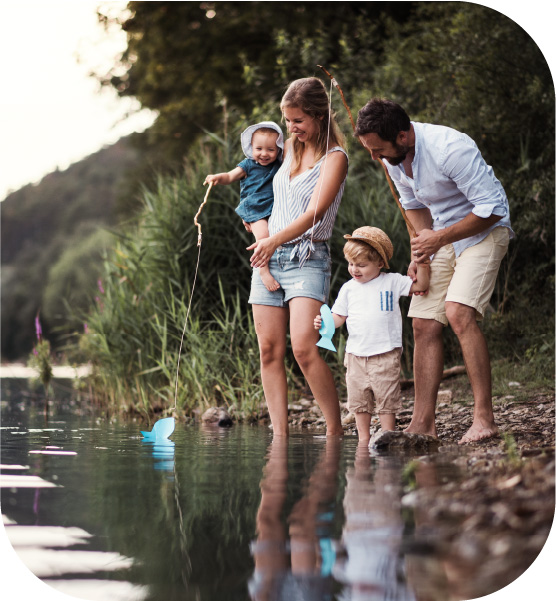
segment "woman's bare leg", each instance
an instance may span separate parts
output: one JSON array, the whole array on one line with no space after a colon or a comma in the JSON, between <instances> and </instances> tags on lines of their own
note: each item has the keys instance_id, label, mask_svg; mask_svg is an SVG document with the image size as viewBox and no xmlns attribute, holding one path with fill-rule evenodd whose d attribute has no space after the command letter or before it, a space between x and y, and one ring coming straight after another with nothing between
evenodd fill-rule
<instances>
[{"instance_id":1,"label":"woman's bare leg","mask_svg":"<svg viewBox=\"0 0 556 601\"><path fill-rule=\"evenodd\" d=\"M316 345L319 338L318 331L313 328L313 320L319 313L322 303L313 299L302 297L296 297L289 301L290 317L290 333L293 352L296 359L326 420L328 435L343 435L341 420L339 402L337 391L331 370L320 355L319 349Z\"/></svg>"},{"instance_id":2,"label":"woman's bare leg","mask_svg":"<svg viewBox=\"0 0 556 601\"><path fill-rule=\"evenodd\" d=\"M268 222L265 218L258 221L250 223L251 230L257 241L263 238L269 237ZM281 287L271 274L268 265L264 267L259 268L259 274L264 284L269 291L276 291Z\"/></svg>"},{"instance_id":3,"label":"woman's bare leg","mask_svg":"<svg viewBox=\"0 0 556 601\"><path fill-rule=\"evenodd\" d=\"M286 371L284 362L286 347L286 340L288 316L288 310L284 308L252 304L254 321L258 340L260 353L261 373L263 388L273 428L274 434L278 436L288 436L288 411Z\"/></svg>"}]
</instances>

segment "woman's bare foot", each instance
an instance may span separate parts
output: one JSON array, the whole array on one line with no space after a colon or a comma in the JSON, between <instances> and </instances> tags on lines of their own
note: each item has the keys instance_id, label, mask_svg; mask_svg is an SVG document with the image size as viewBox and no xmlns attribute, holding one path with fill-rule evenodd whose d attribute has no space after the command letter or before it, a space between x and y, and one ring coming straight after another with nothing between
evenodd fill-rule
<instances>
[{"instance_id":1,"label":"woman's bare foot","mask_svg":"<svg viewBox=\"0 0 556 601\"><path fill-rule=\"evenodd\" d=\"M430 426L426 424L417 423L412 420L407 428L404 429L403 432L410 434L412 433L429 435L438 438L435 422Z\"/></svg>"},{"instance_id":2,"label":"woman's bare foot","mask_svg":"<svg viewBox=\"0 0 556 601\"><path fill-rule=\"evenodd\" d=\"M277 291L280 287L279 283L277 282L271 274L269 268L266 266L260 268L259 274L266 288L270 291Z\"/></svg>"}]
</instances>

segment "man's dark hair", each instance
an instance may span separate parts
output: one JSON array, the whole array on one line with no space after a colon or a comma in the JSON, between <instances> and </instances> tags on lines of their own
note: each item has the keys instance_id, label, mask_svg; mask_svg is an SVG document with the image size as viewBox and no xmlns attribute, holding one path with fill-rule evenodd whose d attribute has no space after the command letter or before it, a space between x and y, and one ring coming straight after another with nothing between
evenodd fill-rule
<instances>
[{"instance_id":1,"label":"man's dark hair","mask_svg":"<svg viewBox=\"0 0 556 601\"><path fill-rule=\"evenodd\" d=\"M409 131L410 127L410 118L402 107L395 102L385 99L373 98L359 111L354 134L357 137L371 133L377 134L383 140L395 144L400 131Z\"/></svg>"}]
</instances>

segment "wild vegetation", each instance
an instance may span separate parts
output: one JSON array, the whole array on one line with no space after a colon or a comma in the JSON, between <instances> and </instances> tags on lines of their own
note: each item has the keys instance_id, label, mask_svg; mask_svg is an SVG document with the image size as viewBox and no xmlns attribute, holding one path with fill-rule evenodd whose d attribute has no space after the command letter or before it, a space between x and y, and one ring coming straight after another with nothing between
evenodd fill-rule
<instances>
[{"instance_id":1,"label":"wild vegetation","mask_svg":"<svg viewBox=\"0 0 556 601\"><path fill-rule=\"evenodd\" d=\"M234 186L214 188L200 217L203 235L200 253L193 219L206 191L201 185L207 173L228 170L240 160L239 134L248 123L267 118L280 122L278 102L289 80L315 74L331 85L317 66L322 63L337 78L354 113L373 95L388 96L404 105L413 119L448 125L472 135L508 193L515 237L502 267L485 326L493 359L521 364L546 382L552 378L554 357L554 87L548 66L537 45L516 23L490 8L471 3L249 2L129 2L128 11L116 18L101 16L107 27L121 27L128 33L128 48L110 73L98 75L124 95L132 95L161 115L151 129L136 139L143 167L134 170L134 186L120 204L130 222L118 228L115 243L103 255L101 275L89 279L89 299L97 297L88 315L73 323L88 323L74 360L88 360L95 366L95 390L112 409L192 411L204 405L221 403L244 417L259 415L262 401L256 340L247 300L250 274L248 246L251 241L234 212L240 190ZM381 227L392 237L396 253L391 268L404 273L408 260L408 236L381 172L350 134L351 126L336 89L330 87L331 103L348 138L350 161L348 182L331 243L333 259L332 296L347 277L342 251L342 235L365 223ZM327 355L341 388L344 333L335 334L339 353ZM446 329L447 366L461 362L453 334ZM404 371L411 375L411 327L405 323ZM288 378L296 390L303 382L293 366ZM46 299L53 303L64 293L53 285ZM68 262L59 251L60 273ZM183 350L178 374L177 361L183 334Z\"/></svg>"},{"instance_id":2,"label":"wild vegetation","mask_svg":"<svg viewBox=\"0 0 556 601\"><path fill-rule=\"evenodd\" d=\"M64 332L82 328L82 320L76 315L86 311L95 295L96 285L102 266L101 258L103 250L111 247L112 239L108 230L116 227L119 220L118 205L124 175L137 164L137 151L130 146L129 139L122 139L116 144L100 151L62 171L57 171L45 176L37 185L28 185L8 195L1 203L1 240L2 294L1 351L3 360L20 360L31 352L35 338L34 319L39 312L45 338L50 339L58 353L64 343Z\"/></svg>"}]
</instances>

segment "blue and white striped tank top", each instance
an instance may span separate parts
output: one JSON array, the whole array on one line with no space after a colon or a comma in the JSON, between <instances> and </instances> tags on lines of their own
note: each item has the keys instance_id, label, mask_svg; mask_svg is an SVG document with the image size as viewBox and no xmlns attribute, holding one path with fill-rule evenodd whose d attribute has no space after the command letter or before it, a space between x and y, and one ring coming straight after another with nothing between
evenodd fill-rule
<instances>
[{"instance_id":1,"label":"blue and white striped tank top","mask_svg":"<svg viewBox=\"0 0 556 601\"><path fill-rule=\"evenodd\" d=\"M269 233L272 235L282 230L303 214L307 209L321 171L326 155L317 162L314 167L301 173L290 180L290 175L293 153L290 149L273 180L274 203L272 213L269 219ZM301 236L292 241L294 245L290 258L292 259L297 255L302 266L314 250L312 239L321 241L327 240L331 237L337 213L343 194L346 179L344 178L335 198L320 221L317 222ZM329 150L327 154L337 151L343 152L347 158L347 153L338 145Z\"/></svg>"}]
</instances>

